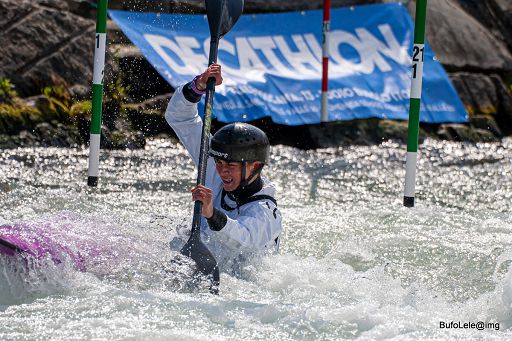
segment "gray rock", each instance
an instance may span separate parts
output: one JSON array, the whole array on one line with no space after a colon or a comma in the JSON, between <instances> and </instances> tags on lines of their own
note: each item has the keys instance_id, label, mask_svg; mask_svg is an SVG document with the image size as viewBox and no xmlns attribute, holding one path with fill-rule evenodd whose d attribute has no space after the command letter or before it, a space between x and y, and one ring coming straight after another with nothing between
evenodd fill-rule
<instances>
[{"instance_id":1,"label":"gray rock","mask_svg":"<svg viewBox=\"0 0 512 341\"><path fill-rule=\"evenodd\" d=\"M497 39L485 26L463 10L455 0L432 0L428 2L427 25L426 34L427 40L434 51L438 60L449 70L470 70L491 71L501 70L512 71L512 56L505 44ZM411 0L410 9L416 8Z\"/></svg>"},{"instance_id":2,"label":"gray rock","mask_svg":"<svg viewBox=\"0 0 512 341\"><path fill-rule=\"evenodd\" d=\"M166 121L164 115L170 97L170 93L165 95L160 95L136 105L131 105L126 108L126 115L134 128L142 132L147 136L153 136L162 133L173 133Z\"/></svg>"},{"instance_id":3,"label":"gray rock","mask_svg":"<svg viewBox=\"0 0 512 341\"><path fill-rule=\"evenodd\" d=\"M461 72L451 74L451 78L454 86L458 92L461 99L466 109L470 116L479 114L492 115L496 115L498 110L499 102L496 88L492 80L489 76L482 74Z\"/></svg>"},{"instance_id":4,"label":"gray rock","mask_svg":"<svg viewBox=\"0 0 512 341\"><path fill-rule=\"evenodd\" d=\"M69 11L70 7L69 8L69 4L67 1L55 0L35 0L34 3L41 6L44 6L60 10Z\"/></svg>"},{"instance_id":5,"label":"gray rock","mask_svg":"<svg viewBox=\"0 0 512 341\"><path fill-rule=\"evenodd\" d=\"M512 1L508 0L457 0L461 7L474 17L496 37L500 40L505 42L510 51L512 48Z\"/></svg>"},{"instance_id":6,"label":"gray rock","mask_svg":"<svg viewBox=\"0 0 512 341\"><path fill-rule=\"evenodd\" d=\"M112 133L112 149L144 149L146 141L143 133L138 131L133 132L127 131L116 131Z\"/></svg>"},{"instance_id":7,"label":"gray rock","mask_svg":"<svg viewBox=\"0 0 512 341\"><path fill-rule=\"evenodd\" d=\"M512 95L501 78L495 74L488 75L463 72L451 74L452 82L470 116L470 121L479 120L478 127L483 127L482 118L475 119L478 116L489 116L497 125L496 129L491 122L489 130L499 136L503 133L508 134L512 131Z\"/></svg>"},{"instance_id":8,"label":"gray rock","mask_svg":"<svg viewBox=\"0 0 512 341\"><path fill-rule=\"evenodd\" d=\"M57 83L91 85L92 77L95 23L57 7L66 5L51 1L35 2L23 0L0 0L0 28L3 32L0 36L0 45L2 49L0 56L0 76L11 79L21 95L27 95L40 93L42 87Z\"/></svg>"},{"instance_id":9,"label":"gray rock","mask_svg":"<svg viewBox=\"0 0 512 341\"><path fill-rule=\"evenodd\" d=\"M485 129L472 128L468 125L462 124L441 124L438 130L437 135L443 139L452 141L476 143L477 142L498 142L499 138L489 131Z\"/></svg>"},{"instance_id":10,"label":"gray rock","mask_svg":"<svg viewBox=\"0 0 512 341\"><path fill-rule=\"evenodd\" d=\"M87 86L82 84L75 84L69 88L69 91L72 98L77 101L81 101L91 99L92 95L92 90L91 86Z\"/></svg>"},{"instance_id":11,"label":"gray rock","mask_svg":"<svg viewBox=\"0 0 512 341\"><path fill-rule=\"evenodd\" d=\"M486 115L476 115L472 117L471 116L470 122L471 126L475 128L480 129L487 130L497 137L501 137L504 135L496 122L496 121L492 116Z\"/></svg>"},{"instance_id":12,"label":"gray rock","mask_svg":"<svg viewBox=\"0 0 512 341\"><path fill-rule=\"evenodd\" d=\"M499 76L495 75L490 76L493 82L497 92L498 102L498 113L496 119L498 124L501 126L505 133L509 134L512 133L512 94L510 89L508 89L504 82Z\"/></svg>"}]
</instances>

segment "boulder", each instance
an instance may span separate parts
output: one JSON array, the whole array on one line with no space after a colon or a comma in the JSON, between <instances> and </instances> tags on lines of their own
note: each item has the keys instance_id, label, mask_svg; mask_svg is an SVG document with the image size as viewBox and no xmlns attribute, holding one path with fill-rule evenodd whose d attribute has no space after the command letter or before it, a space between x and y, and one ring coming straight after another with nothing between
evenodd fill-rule
<instances>
[{"instance_id":1,"label":"boulder","mask_svg":"<svg viewBox=\"0 0 512 341\"><path fill-rule=\"evenodd\" d=\"M502 129L506 134L512 134L512 96L511 89L507 87L503 80L499 76L495 75L491 75L490 77L493 82L496 89L497 95L498 113L496 116L496 120Z\"/></svg>"},{"instance_id":2,"label":"boulder","mask_svg":"<svg viewBox=\"0 0 512 341\"><path fill-rule=\"evenodd\" d=\"M458 4L485 27L496 37L500 40L505 42L509 50L512 50L512 1L508 0L457 0Z\"/></svg>"},{"instance_id":3,"label":"boulder","mask_svg":"<svg viewBox=\"0 0 512 341\"><path fill-rule=\"evenodd\" d=\"M405 142L407 141L407 131L408 123L405 121L396 121L371 119L365 120L358 120L334 122L308 126L310 136L314 142L313 146L322 148L343 145L357 144L360 145L371 145L390 140ZM423 141L424 137L431 135L420 127L419 138Z\"/></svg>"},{"instance_id":4,"label":"boulder","mask_svg":"<svg viewBox=\"0 0 512 341\"><path fill-rule=\"evenodd\" d=\"M64 10L67 2L52 1L48 0L36 2L25 0L0 0L0 45L2 49L0 56L0 77L5 77L11 79L20 95L30 95L40 93L43 87L57 83L90 85L92 80L95 24L93 20L88 20Z\"/></svg>"},{"instance_id":5,"label":"boulder","mask_svg":"<svg viewBox=\"0 0 512 341\"><path fill-rule=\"evenodd\" d=\"M435 53L438 60L450 71L457 71L461 70L485 72L493 72L500 70L508 72L512 70L512 56L503 42L498 39L481 23L469 14L454 0L430 0L428 4L426 38ZM409 6L410 10L414 13L415 1L410 1Z\"/></svg>"},{"instance_id":6,"label":"boulder","mask_svg":"<svg viewBox=\"0 0 512 341\"><path fill-rule=\"evenodd\" d=\"M110 52L118 62L118 73L123 84L129 84L127 91L128 96L134 101L139 102L160 95L166 94L175 91L163 77L162 77L142 54L138 48L132 45L128 46L124 45L111 45L109 48Z\"/></svg>"},{"instance_id":7,"label":"boulder","mask_svg":"<svg viewBox=\"0 0 512 341\"><path fill-rule=\"evenodd\" d=\"M468 125L462 124L454 124L451 123L447 124L441 124L438 129L437 134L441 139L459 142L468 142L472 143L481 142L498 142L499 138L497 137L491 132L485 129L472 128Z\"/></svg>"},{"instance_id":8,"label":"boulder","mask_svg":"<svg viewBox=\"0 0 512 341\"><path fill-rule=\"evenodd\" d=\"M488 122L489 130L499 136L503 133L508 134L512 131L512 95L500 76L496 74L489 75L463 72L458 72L450 75L452 81L464 105L470 116L470 122L478 121L478 126L481 127L485 125L482 116L487 117L486 121L492 120L494 122ZM476 116L481 116L476 120Z\"/></svg>"},{"instance_id":9,"label":"boulder","mask_svg":"<svg viewBox=\"0 0 512 341\"><path fill-rule=\"evenodd\" d=\"M470 116L480 114L490 115L493 116L497 114L499 104L498 101L498 97L496 88L492 80L489 76L482 74L461 72L451 74L452 81L466 109Z\"/></svg>"},{"instance_id":10,"label":"boulder","mask_svg":"<svg viewBox=\"0 0 512 341\"><path fill-rule=\"evenodd\" d=\"M160 95L139 104L126 105L124 109L127 117L135 129L141 131L147 136L152 136L164 133L173 134L172 130L167 123L164 116L165 111L171 95L169 93L164 95Z\"/></svg>"},{"instance_id":11,"label":"boulder","mask_svg":"<svg viewBox=\"0 0 512 341\"><path fill-rule=\"evenodd\" d=\"M476 115L472 117L471 116L470 122L471 126L476 128L479 129L487 130L497 137L501 137L504 135L496 122L496 121L493 116L487 115Z\"/></svg>"},{"instance_id":12,"label":"boulder","mask_svg":"<svg viewBox=\"0 0 512 341\"><path fill-rule=\"evenodd\" d=\"M78 132L76 128L69 126L63 124L56 121L52 121L51 123L46 122L40 123L36 126L33 132L38 138L38 140L42 146L49 147L69 147L78 145L80 140ZM22 135L26 138L29 134L25 134L21 131L20 135L20 139Z\"/></svg>"}]
</instances>

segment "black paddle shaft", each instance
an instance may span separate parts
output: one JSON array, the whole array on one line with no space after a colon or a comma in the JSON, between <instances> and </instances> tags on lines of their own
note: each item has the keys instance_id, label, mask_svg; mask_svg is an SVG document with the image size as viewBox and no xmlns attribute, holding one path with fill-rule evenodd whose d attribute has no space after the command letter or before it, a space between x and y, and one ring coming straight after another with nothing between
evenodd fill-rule
<instances>
[{"instance_id":1,"label":"black paddle shaft","mask_svg":"<svg viewBox=\"0 0 512 341\"><path fill-rule=\"evenodd\" d=\"M227 33L236 22L242 13L244 0L206 0L206 7L211 36L208 66L217 62L219 40L223 35ZM191 234L189 239L181 251L182 254L191 258L195 261L198 270L201 274L210 278L210 292L214 293L218 293L218 288L220 281L219 269L215 258L201 240L200 234L200 230L202 211L202 205L201 201L195 201ZM209 142L213 104L213 98L215 90L215 77L208 78L207 84L204 113L199 155L197 185L204 185L206 176Z\"/></svg>"},{"instance_id":2,"label":"black paddle shaft","mask_svg":"<svg viewBox=\"0 0 512 341\"><path fill-rule=\"evenodd\" d=\"M202 201L196 200L194 206L194 210L191 234L190 238L182 249L181 253L193 259L197 265L197 269L203 276L211 276L210 292L217 294L220 281L220 276L218 266L215 258L201 240L200 234L200 230L202 211ZM207 161L209 146L209 140L213 102L213 97L215 90L215 78L208 78L207 85L202 134L201 133L200 153L199 158L197 184L204 185L205 181L207 166ZM216 63L218 48L218 40L210 42L210 52L209 65Z\"/></svg>"},{"instance_id":3,"label":"black paddle shaft","mask_svg":"<svg viewBox=\"0 0 512 341\"><path fill-rule=\"evenodd\" d=\"M209 147L209 140L211 125L211 120L213 104L213 99L215 91L215 78L212 77L208 79L207 84L206 94L204 111L203 126L201 138L198 170L197 185L205 185L205 181L207 168L207 162ZM194 207L194 212L192 226L192 233L199 233L201 220L202 206L202 201L196 200ZM211 40L210 45L209 66L217 61L218 48L218 41Z\"/></svg>"}]
</instances>

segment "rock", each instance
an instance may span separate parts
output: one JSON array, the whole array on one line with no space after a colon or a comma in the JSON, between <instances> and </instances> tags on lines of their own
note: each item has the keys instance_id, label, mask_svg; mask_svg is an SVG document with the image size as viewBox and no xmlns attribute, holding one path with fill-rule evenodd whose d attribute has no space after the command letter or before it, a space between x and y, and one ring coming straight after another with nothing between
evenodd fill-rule
<instances>
[{"instance_id":1,"label":"rock","mask_svg":"<svg viewBox=\"0 0 512 341\"><path fill-rule=\"evenodd\" d=\"M137 102L143 101L159 95L174 92L174 90L170 85L153 67L142 54L138 48L134 46L127 46L111 45L109 48L111 54L116 56L119 61L119 72L123 84L129 84L130 86L127 90L129 97Z\"/></svg>"},{"instance_id":2,"label":"rock","mask_svg":"<svg viewBox=\"0 0 512 341\"><path fill-rule=\"evenodd\" d=\"M468 70L491 71L499 70L512 71L512 56L505 44L494 37L488 29L462 9L455 0L430 0L428 4L426 37L438 60L450 71ZM409 9L415 9L415 2L411 0Z\"/></svg>"},{"instance_id":3,"label":"rock","mask_svg":"<svg viewBox=\"0 0 512 341\"><path fill-rule=\"evenodd\" d=\"M145 146L145 141L144 134L138 131L134 132L126 131L116 131L112 133L112 149L143 149Z\"/></svg>"},{"instance_id":4,"label":"rock","mask_svg":"<svg viewBox=\"0 0 512 341\"><path fill-rule=\"evenodd\" d=\"M169 133L173 134L172 130L167 123L164 116L167 105L171 95L167 94L165 95L160 95L139 104L125 106L126 115L135 129L141 131L147 136L153 136L162 133Z\"/></svg>"},{"instance_id":5,"label":"rock","mask_svg":"<svg viewBox=\"0 0 512 341\"><path fill-rule=\"evenodd\" d=\"M5 134L0 134L0 149L11 149L19 147L20 145L19 139L17 139L17 136L15 137Z\"/></svg>"},{"instance_id":6,"label":"rock","mask_svg":"<svg viewBox=\"0 0 512 341\"><path fill-rule=\"evenodd\" d=\"M25 146L35 146L39 144L39 140L35 135L30 132L26 131L28 130L24 130L20 132L18 136L22 145Z\"/></svg>"},{"instance_id":7,"label":"rock","mask_svg":"<svg viewBox=\"0 0 512 341\"><path fill-rule=\"evenodd\" d=\"M122 47L127 45L131 45L131 42L113 20L107 20L107 39L109 48L114 49L118 46L118 48L122 48Z\"/></svg>"},{"instance_id":8,"label":"rock","mask_svg":"<svg viewBox=\"0 0 512 341\"><path fill-rule=\"evenodd\" d=\"M496 136L512 133L512 98L507 80L512 74L512 55L510 51L512 37L512 2L508 0L430 0L429 4L427 38L440 61L451 74L452 81L470 115L470 125L421 125L420 138L436 133L449 140L480 142L496 140ZM0 56L0 77L10 77L21 95L39 95L43 86L59 84L74 84L69 89L74 100L90 99L93 62L93 44L96 12L93 6L95 0L0 0L0 20L2 52ZM104 101L102 136L102 148L144 148L144 135L173 134L163 115L172 89L110 19L107 24L107 64L105 70L105 89L109 88L109 99ZM24 104L27 108L0 117L0 146L31 145L40 141L43 145L64 146L87 142L89 138L90 115L80 115L68 124L50 121L55 119L65 121L57 112L55 105L45 96L34 96ZM388 139L407 141L407 123L374 119L295 127L276 125L266 118L253 122L267 131L272 143L283 143L302 148L335 146L341 144L376 144ZM195 0L110 0L109 9L139 10L158 12L204 13L204 2ZM317 9L322 8L323 0L299 0L291 2L272 0L245 0L245 13ZM332 0L332 7L357 5L392 1L388 0ZM410 12L414 15L415 1L407 1ZM212 129L223 124L213 120ZM127 102L143 102L138 104L120 105Z\"/></svg>"},{"instance_id":9,"label":"rock","mask_svg":"<svg viewBox=\"0 0 512 341\"><path fill-rule=\"evenodd\" d=\"M162 115L164 114L170 99L172 97L172 93L168 93L166 94L165 94L153 97L141 103L140 104L140 109L145 110L154 110L158 111L162 113Z\"/></svg>"},{"instance_id":10,"label":"rock","mask_svg":"<svg viewBox=\"0 0 512 341\"><path fill-rule=\"evenodd\" d=\"M62 138L62 132L57 131L55 127L49 123L45 122L39 124L35 127L34 132L39 138L41 142L41 145L46 147L49 146L63 147L70 146L65 144L64 140L66 140Z\"/></svg>"},{"instance_id":11,"label":"rock","mask_svg":"<svg viewBox=\"0 0 512 341\"><path fill-rule=\"evenodd\" d=\"M493 134L494 136L498 137L502 137L503 135L502 131L501 130L493 117L489 115L475 115L471 117L470 122L471 126L476 127L474 128L486 130Z\"/></svg>"},{"instance_id":12,"label":"rock","mask_svg":"<svg viewBox=\"0 0 512 341\"><path fill-rule=\"evenodd\" d=\"M490 77L494 84L497 94L497 98L498 112L496 116L496 120L504 132L508 134L512 133L512 97L511 88L507 89L507 87L503 81L499 76L495 75L491 75Z\"/></svg>"},{"instance_id":13,"label":"rock","mask_svg":"<svg viewBox=\"0 0 512 341\"><path fill-rule=\"evenodd\" d=\"M92 87L81 84L75 84L69 88L69 91L72 98L76 101L82 101L91 99L92 95Z\"/></svg>"},{"instance_id":14,"label":"rock","mask_svg":"<svg viewBox=\"0 0 512 341\"><path fill-rule=\"evenodd\" d=\"M0 180L0 192L6 193L11 191L13 190L13 186L8 182L6 180L2 180L1 182ZM1 143L0 141L0 149L2 149ZM1 142L1 137L0 136L0 140Z\"/></svg>"},{"instance_id":15,"label":"rock","mask_svg":"<svg viewBox=\"0 0 512 341\"><path fill-rule=\"evenodd\" d=\"M24 0L0 0L0 26L2 30L0 37L0 45L2 49L0 56L0 76L10 78L20 94L25 95L38 94L44 86L51 85L57 83L91 85L92 76L95 24L93 20L88 20L56 7L66 6L56 1L35 2Z\"/></svg>"},{"instance_id":16,"label":"rock","mask_svg":"<svg viewBox=\"0 0 512 341\"><path fill-rule=\"evenodd\" d=\"M55 112L55 108L50 101L49 98L43 95L35 95L37 96L32 96L24 99L27 104L28 105L33 107L40 111L42 113L50 113Z\"/></svg>"},{"instance_id":17,"label":"rock","mask_svg":"<svg viewBox=\"0 0 512 341\"><path fill-rule=\"evenodd\" d=\"M407 140L407 122L403 121L395 121L372 119L358 120L335 122L317 125L309 125L309 133L316 147L334 147L334 146L355 144L364 145L369 145L378 144L387 140L396 140L404 142ZM427 134L420 128L420 137L423 139Z\"/></svg>"},{"instance_id":18,"label":"rock","mask_svg":"<svg viewBox=\"0 0 512 341\"><path fill-rule=\"evenodd\" d=\"M451 74L451 78L456 89L466 109L470 116L479 114L490 115L496 115L499 105L497 91L492 79L488 75L463 72Z\"/></svg>"},{"instance_id":19,"label":"rock","mask_svg":"<svg viewBox=\"0 0 512 341\"><path fill-rule=\"evenodd\" d=\"M44 6L60 10L67 11L70 9L69 4L67 1L57 0L37 0L33 2L41 6Z\"/></svg>"},{"instance_id":20,"label":"rock","mask_svg":"<svg viewBox=\"0 0 512 341\"><path fill-rule=\"evenodd\" d=\"M437 133L438 136L445 140L455 141L460 142L469 142L473 143L480 142L497 142L500 140L496 136L487 130L481 129L472 129L470 126L462 124L453 124L441 124Z\"/></svg>"},{"instance_id":21,"label":"rock","mask_svg":"<svg viewBox=\"0 0 512 341\"><path fill-rule=\"evenodd\" d=\"M473 121L475 116L490 116L495 123L489 123L490 127L490 131L500 137L504 133L509 134L512 130L512 95L501 78L495 74L487 75L463 72L451 74L450 76L455 87L466 109L470 115L470 120ZM482 118L477 119L481 122Z\"/></svg>"},{"instance_id":22,"label":"rock","mask_svg":"<svg viewBox=\"0 0 512 341\"><path fill-rule=\"evenodd\" d=\"M500 40L505 42L510 51L512 48L512 2L509 0L457 0L459 5L476 19L496 37Z\"/></svg>"},{"instance_id":23,"label":"rock","mask_svg":"<svg viewBox=\"0 0 512 341\"><path fill-rule=\"evenodd\" d=\"M377 128L375 132L376 136L375 135L376 139L382 142L389 140L393 140L397 141L406 142L408 137L408 121L399 121L383 120L379 120ZM424 132L421 137L423 140Z\"/></svg>"}]
</instances>

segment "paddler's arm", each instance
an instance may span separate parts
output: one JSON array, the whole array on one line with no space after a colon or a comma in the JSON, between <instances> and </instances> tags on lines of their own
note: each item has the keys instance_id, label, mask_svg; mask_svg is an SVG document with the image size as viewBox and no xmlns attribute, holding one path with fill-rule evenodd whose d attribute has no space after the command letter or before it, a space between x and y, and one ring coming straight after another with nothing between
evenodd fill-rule
<instances>
[{"instance_id":1,"label":"paddler's arm","mask_svg":"<svg viewBox=\"0 0 512 341\"><path fill-rule=\"evenodd\" d=\"M201 100L206 88L206 83L209 77L214 77L216 80L216 85L222 84L221 68L219 64L213 64L201 74L197 76L190 82L177 88L167 107L165 115L166 120L173 129L180 140L191 156L196 167L198 166L200 144L200 140L202 132L202 121L197 111L197 103ZM213 161L208 160L208 173L215 174ZM210 175L206 178L212 180Z\"/></svg>"}]
</instances>

